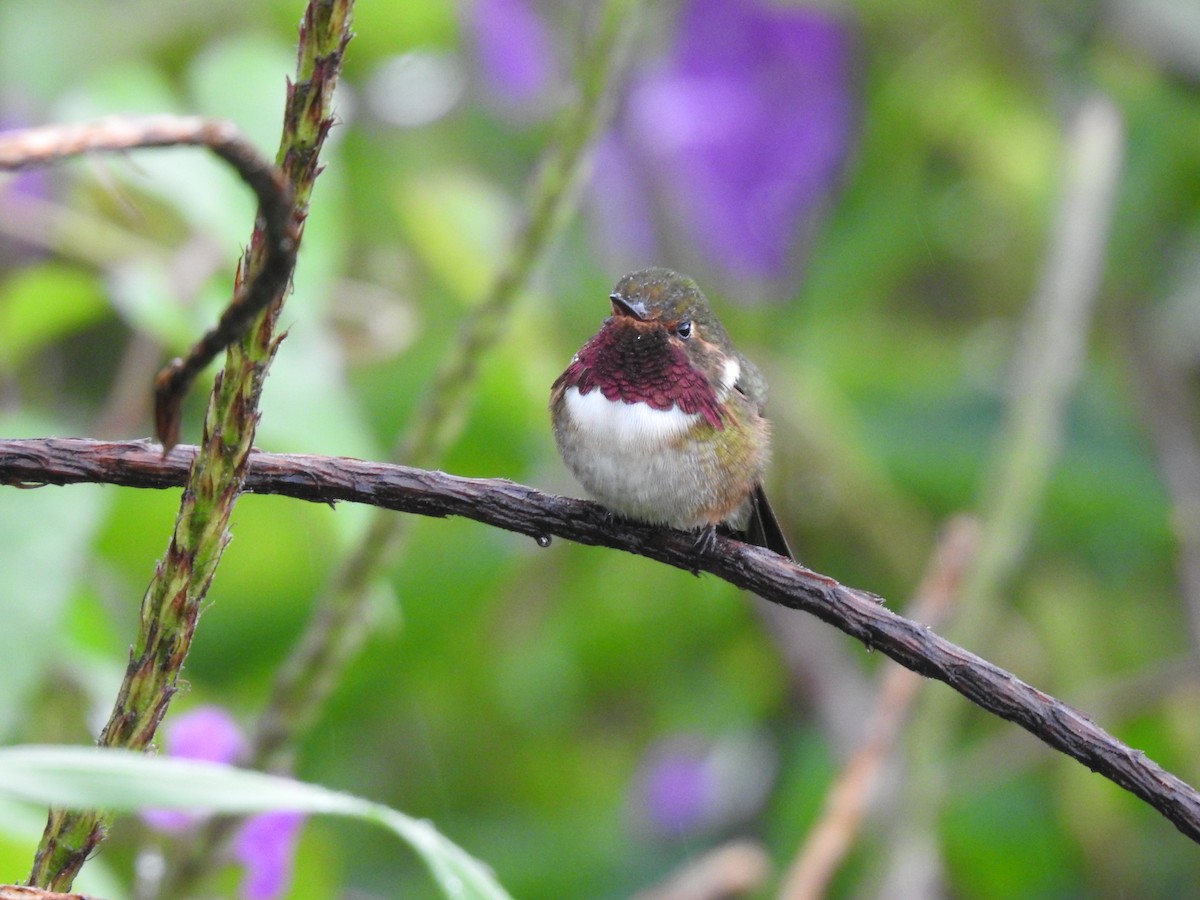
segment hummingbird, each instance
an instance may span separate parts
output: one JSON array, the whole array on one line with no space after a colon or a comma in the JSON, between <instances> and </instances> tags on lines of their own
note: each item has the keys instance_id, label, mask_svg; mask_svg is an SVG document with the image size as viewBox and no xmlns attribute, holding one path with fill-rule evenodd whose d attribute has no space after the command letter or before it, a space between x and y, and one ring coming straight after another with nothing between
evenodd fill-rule
<instances>
[{"instance_id":1,"label":"hummingbird","mask_svg":"<svg viewBox=\"0 0 1200 900\"><path fill-rule=\"evenodd\" d=\"M767 385L758 369L737 350L696 282L666 268L650 268L623 276L610 294L612 314L574 356L551 388L550 407L557 447L565 463L591 496L614 513L641 522L701 532L701 541L709 540L718 528L791 558L791 551L761 486L769 459L769 424L762 414Z\"/></svg>"}]
</instances>

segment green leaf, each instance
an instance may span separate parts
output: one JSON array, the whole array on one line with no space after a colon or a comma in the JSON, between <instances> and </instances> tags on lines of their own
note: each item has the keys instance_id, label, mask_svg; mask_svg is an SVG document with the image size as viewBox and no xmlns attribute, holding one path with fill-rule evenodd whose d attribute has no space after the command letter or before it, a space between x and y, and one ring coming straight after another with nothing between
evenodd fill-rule
<instances>
[{"instance_id":1,"label":"green leaf","mask_svg":"<svg viewBox=\"0 0 1200 900\"><path fill-rule=\"evenodd\" d=\"M127 812L149 807L204 810L218 813L243 814L283 810L351 817L381 825L408 842L428 866L446 896L460 900L501 900L509 897L484 865L444 837L430 823L412 818L380 804L315 785L220 764L147 755L129 751L103 748L27 745L0 749L0 794L24 801L69 808L97 808Z\"/></svg>"}]
</instances>

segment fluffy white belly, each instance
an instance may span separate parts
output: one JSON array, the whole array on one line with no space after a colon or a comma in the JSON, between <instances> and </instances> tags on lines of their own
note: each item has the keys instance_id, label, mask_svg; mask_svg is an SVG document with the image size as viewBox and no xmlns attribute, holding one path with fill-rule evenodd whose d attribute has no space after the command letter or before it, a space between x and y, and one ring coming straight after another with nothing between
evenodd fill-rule
<instances>
[{"instance_id":1,"label":"fluffy white belly","mask_svg":"<svg viewBox=\"0 0 1200 900\"><path fill-rule=\"evenodd\" d=\"M705 522L694 508L694 494L687 486L695 476L693 456L682 447L679 440L700 418L699 414L687 414L675 407L662 411L646 404L607 400L598 389L582 395L576 388L568 388L563 399L570 426L559 430L558 437L565 460L581 483L595 499L616 512L637 519L687 528L698 527Z\"/></svg>"},{"instance_id":2,"label":"fluffy white belly","mask_svg":"<svg viewBox=\"0 0 1200 900\"><path fill-rule=\"evenodd\" d=\"M656 409L645 403L630 403L608 400L599 389L583 394L572 386L565 393L566 408L578 430L601 445L616 444L635 452L661 448L674 442L698 420L700 414L686 414L675 405L667 410Z\"/></svg>"}]
</instances>

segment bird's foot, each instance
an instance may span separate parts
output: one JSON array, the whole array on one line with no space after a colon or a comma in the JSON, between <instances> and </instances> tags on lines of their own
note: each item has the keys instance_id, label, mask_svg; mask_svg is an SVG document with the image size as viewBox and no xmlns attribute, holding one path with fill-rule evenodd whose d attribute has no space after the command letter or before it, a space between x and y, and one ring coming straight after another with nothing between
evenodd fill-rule
<instances>
[{"instance_id":1,"label":"bird's foot","mask_svg":"<svg viewBox=\"0 0 1200 900\"><path fill-rule=\"evenodd\" d=\"M691 569L692 575L700 576L700 570L698 565L700 558L713 550L715 546L717 534L717 525L710 524L700 529L693 546L693 551L696 557L696 563Z\"/></svg>"}]
</instances>

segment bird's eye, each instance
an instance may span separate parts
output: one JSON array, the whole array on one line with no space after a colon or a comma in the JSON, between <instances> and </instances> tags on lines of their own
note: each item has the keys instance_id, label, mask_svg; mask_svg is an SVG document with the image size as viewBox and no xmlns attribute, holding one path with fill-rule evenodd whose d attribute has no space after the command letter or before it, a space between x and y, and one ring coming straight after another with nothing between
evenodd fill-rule
<instances>
[{"instance_id":1,"label":"bird's eye","mask_svg":"<svg viewBox=\"0 0 1200 900\"><path fill-rule=\"evenodd\" d=\"M678 323L675 329L675 333L682 339L686 340L691 336L692 330L692 322L688 320L685 320Z\"/></svg>"}]
</instances>

